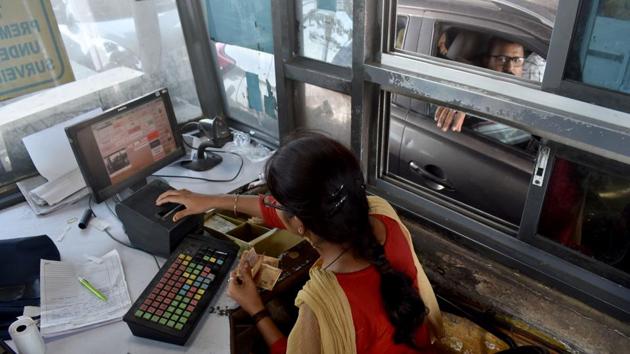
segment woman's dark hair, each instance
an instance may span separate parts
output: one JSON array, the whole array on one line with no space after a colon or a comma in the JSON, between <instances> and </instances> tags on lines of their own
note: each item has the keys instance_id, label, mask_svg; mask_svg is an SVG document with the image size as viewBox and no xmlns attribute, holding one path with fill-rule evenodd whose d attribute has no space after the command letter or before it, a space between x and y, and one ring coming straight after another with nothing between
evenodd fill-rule
<instances>
[{"instance_id":1,"label":"woman's dark hair","mask_svg":"<svg viewBox=\"0 0 630 354\"><path fill-rule=\"evenodd\" d=\"M369 209L364 182L359 163L351 151L338 142L320 134L310 132L296 134L271 157L266 166L266 181L271 194L292 214L298 217L308 229L325 240L337 244L349 245L354 253L374 265L381 275L381 294L388 317L395 329L394 342L416 347L414 337L417 328L423 323L426 313L425 306L410 278L405 274L392 268L384 253L384 248L378 241L373 233L369 219Z\"/></svg>"}]
</instances>

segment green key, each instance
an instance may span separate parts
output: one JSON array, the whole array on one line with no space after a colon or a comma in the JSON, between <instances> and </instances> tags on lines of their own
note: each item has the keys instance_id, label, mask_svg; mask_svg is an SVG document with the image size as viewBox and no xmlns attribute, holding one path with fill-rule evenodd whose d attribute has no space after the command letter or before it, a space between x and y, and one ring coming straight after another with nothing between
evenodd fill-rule
<instances>
[{"instance_id":1,"label":"green key","mask_svg":"<svg viewBox=\"0 0 630 354\"><path fill-rule=\"evenodd\" d=\"M200 274L200 271L195 269L194 271L193 269L193 274L198 275Z\"/></svg>"},{"instance_id":2,"label":"green key","mask_svg":"<svg viewBox=\"0 0 630 354\"><path fill-rule=\"evenodd\" d=\"M145 312L143 316L144 319L149 320L150 320L152 315L150 314L152 313Z\"/></svg>"},{"instance_id":3,"label":"green key","mask_svg":"<svg viewBox=\"0 0 630 354\"><path fill-rule=\"evenodd\" d=\"M203 268L201 265L197 265L196 267L199 271L200 270Z\"/></svg>"},{"instance_id":4,"label":"green key","mask_svg":"<svg viewBox=\"0 0 630 354\"><path fill-rule=\"evenodd\" d=\"M174 312L174 311L176 307L172 305L173 306L169 306L166 311L167 312Z\"/></svg>"},{"instance_id":5,"label":"green key","mask_svg":"<svg viewBox=\"0 0 630 354\"><path fill-rule=\"evenodd\" d=\"M176 331L177 330L181 330L183 328L183 324L179 323L178 322L175 326Z\"/></svg>"},{"instance_id":6,"label":"green key","mask_svg":"<svg viewBox=\"0 0 630 354\"><path fill-rule=\"evenodd\" d=\"M187 297L183 299L183 302L187 304L190 302L190 298Z\"/></svg>"},{"instance_id":7,"label":"green key","mask_svg":"<svg viewBox=\"0 0 630 354\"><path fill-rule=\"evenodd\" d=\"M160 318L159 316L155 315L153 315L151 319L152 322L158 322Z\"/></svg>"},{"instance_id":8,"label":"green key","mask_svg":"<svg viewBox=\"0 0 630 354\"><path fill-rule=\"evenodd\" d=\"M180 309L176 309L175 312L175 314L180 315L182 315L183 311Z\"/></svg>"},{"instance_id":9,"label":"green key","mask_svg":"<svg viewBox=\"0 0 630 354\"><path fill-rule=\"evenodd\" d=\"M186 317L180 317L179 322L183 324L185 324L187 322L188 318Z\"/></svg>"},{"instance_id":10,"label":"green key","mask_svg":"<svg viewBox=\"0 0 630 354\"><path fill-rule=\"evenodd\" d=\"M171 306L177 307L179 304L179 300L175 300L177 301L173 301L171 304Z\"/></svg>"},{"instance_id":11,"label":"green key","mask_svg":"<svg viewBox=\"0 0 630 354\"><path fill-rule=\"evenodd\" d=\"M176 301L180 301L182 300L182 296L180 295L176 295L175 298Z\"/></svg>"},{"instance_id":12,"label":"green key","mask_svg":"<svg viewBox=\"0 0 630 354\"><path fill-rule=\"evenodd\" d=\"M203 259L205 261L209 261L210 257L208 256L204 256Z\"/></svg>"},{"instance_id":13,"label":"green key","mask_svg":"<svg viewBox=\"0 0 630 354\"><path fill-rule=\"evenodd\" d=\"M167 319L166 318L162 318L159 320L159 324L161 325L165 325L167 323Z\"/></svg>"},{"instance_id":14,"label":"green key","mask_svg":"<svg viewBox=\"0 0 630 354\"><path fill-rule=\"evenodd\" d=\"M137 310L134 315L137 317L141 317L140 318L143 316L144 312L145 311L139 310Z\"/></svg>"},{"instance_id":15,"label":"green key","mask_svg":"<svg viewBox=\"0 0 630 354\"><path fill-rule=\"evenodd\" d=\"M181 316L175 315L171 317L172 322L173 321L177 321L180 317Z\"/></svg>"},{"instance_id":16,"label":"green key","mask_svg":"<svg viewBox=\"0 0 630 354\"><path fill-rule=\"evenodd\" d=\"M186 306L186 304L182 302L182 303L179 304L179 308L184 309Z\"/></svg>"},{"instance_id":17,"label":"green key","mask_svg":"<svg viewBox=\"0 0 630 354\"><path fill-rule=\"evenodd\" d=\"M184 311L183 314L183 316L187 318L191 316L191 312L187 311Z\"/></svg>"},{"instance_id":18,"label":"green key","mask_svg":"<svg viewBox=\"0 0 630 354\"><path fill-rule=\"evenodd\" d=\"M172 320L171 320L167 322L167 326L172 328L172 326L173 328L176 322Z\"/></svg>"},{"instance_id":19,"label":"green key","mask_svg":"<svg viewBox=\"0 0 630 354\"><path fill-rule=\"evenodd\" d=\"M164 317L168 319L169 318L173 315L172 314L171 312L165 312L163 316Z\"/></svg>"}]
</instances>

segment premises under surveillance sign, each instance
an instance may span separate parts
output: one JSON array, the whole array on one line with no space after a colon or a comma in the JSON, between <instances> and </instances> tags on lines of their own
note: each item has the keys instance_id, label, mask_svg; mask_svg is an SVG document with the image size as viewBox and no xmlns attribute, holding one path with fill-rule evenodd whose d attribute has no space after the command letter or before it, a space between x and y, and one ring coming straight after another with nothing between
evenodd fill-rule
<instances>
[{"instance_id":1,"label":"premises under surveillance sign","mask_svg":"<svg viewBox=\"0 0 630 354\"><path fill-rule=\"evenodd\" d=\"M0 0L0 101L35 91L69 82L74 80L73 73L63 46L55 17L49 0Z\"/></svg>"}]
</instances>

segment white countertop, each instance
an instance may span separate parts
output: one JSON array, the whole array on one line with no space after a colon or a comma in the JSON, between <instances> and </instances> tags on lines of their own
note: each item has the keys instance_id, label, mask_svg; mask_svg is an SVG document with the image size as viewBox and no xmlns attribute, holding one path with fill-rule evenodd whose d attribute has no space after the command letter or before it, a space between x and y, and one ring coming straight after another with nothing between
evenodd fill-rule
<instances>
[{"instance_id":1,"label":"white countertop","mask_svg":"<svg viewBox=\"0 0 630 354\"><path fill-rule=\"evenodd\" d=\"M69 219L75 218L79 219L87 207L88 201L85 197L73 205L67 206L48 215L36 216L25 202L0 211L1 239L34 236L46 234L54 241L60 252L62 261L77 262L87 262L85 255L101 256L113 249L117 249L121 258L131 298L134 302L157 272L158 268L153 257L145 253L121 245L109 238L107 234L89 226L85 231L73 226L60 243L56 239L63 232ZM133 336L127 325L121 321L61 337L46 339L47 353L80 354L117 353L230 353L230 337L229 318L206 311L185 347ZM264 161L254 163L245 159L243 168L238 178L231 182L213 182L176 178L165 178L174 188L184 188L196 192L208 194L226 193L255 180L263 169ZM224 161L213 169L205 172L196 172L183 170L176 165L159 170L155 175L184 175L224 180L233 177L240 162L237 157L223 154ZM108 209L105 203L93 205L95 215L110 224L110 234L124 242L129 242L120 222ZM235 303L226 296L224 283L210 306L234 307ZM166 259L158 257L159 264L163 264ZM109 200L109 205L113 208L113 202ZM14 347L10 340L8 344Z\"/></svg>"}]
</instances>

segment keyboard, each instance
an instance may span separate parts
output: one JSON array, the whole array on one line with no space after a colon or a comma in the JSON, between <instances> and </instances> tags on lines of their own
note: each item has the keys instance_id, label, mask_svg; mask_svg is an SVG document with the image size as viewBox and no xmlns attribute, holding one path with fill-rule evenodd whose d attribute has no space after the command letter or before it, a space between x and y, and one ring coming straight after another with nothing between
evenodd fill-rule
<instances>
[{"instance_id":1,"label":"keyboard","mask_svg":"<svg viewBox=\"0 0 630 354\"><path fill-rule=\"evenodd\" d=\"M123 318L134 335L180 345L185 344L201 318L205 310L215 295L237 256L238 248L235 244L208 236L189 235L185 237L160 270Z\"/></svg>"}]
</instances>

